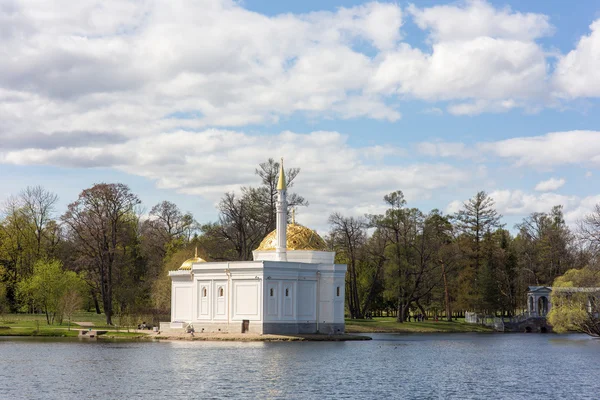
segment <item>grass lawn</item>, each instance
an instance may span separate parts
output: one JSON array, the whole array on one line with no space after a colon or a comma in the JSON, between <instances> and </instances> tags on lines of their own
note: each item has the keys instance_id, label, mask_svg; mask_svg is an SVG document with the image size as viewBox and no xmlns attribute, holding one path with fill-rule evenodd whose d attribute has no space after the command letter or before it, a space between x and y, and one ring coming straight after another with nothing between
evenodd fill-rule
<instances>
[{"instance_id":1,"label":"grass lawn","mask_svg":"<svg viewBox=\"0 0 600 400\"><path fill-rule=\"evenodd\" d=\"M138 338L145 337L145 333L135 332L135 326L107 326L104 315L91 312L78 312L73 315L70 326L71 330L69 330L69 324L66 319L61 325L56 322L52 325L47 325L45 314L0 314L0 336L37 336L60 337L76 337L82 328L73 321L82 322L89 322L93 324L93 329L104 330L111 330L106 335L102 335L108 338ZM117 324L120 322L118 316L112 320Z\"/></svg>"},{"instance_id":2,"label":"grass lawn","mask_svg":"<svg viewBox=\"0 0 600 400\"><path fill-rule=\"evenodd\" d=\"M434 333L457 332L493 332L493 329L479 325L466 323L462 320L450 322L440 320L436 322L432 320L420 322L412 322L398 323L394 317L377 317L373 319L358 319L354 320L350 319L346 319L346 333Z\"/></svg>"}]
</instances>

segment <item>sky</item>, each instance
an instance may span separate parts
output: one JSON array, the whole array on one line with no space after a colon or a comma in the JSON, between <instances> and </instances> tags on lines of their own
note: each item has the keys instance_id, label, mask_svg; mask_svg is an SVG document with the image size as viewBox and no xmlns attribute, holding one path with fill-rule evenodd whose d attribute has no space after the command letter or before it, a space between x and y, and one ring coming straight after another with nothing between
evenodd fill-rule
<instances>
[{"instance_id":1,"label":"sky","mask_svg":"<svg viewBox=\"0 0 600 400\"><path fill-rule=\"evenodd\" d=\"M555 205L563 205L567 222L573 226L600 201L600 4L596 1L432 1L405 2L226 0L80 0L2 0L0 8L0 203L28 186L41 185L59 195L58 214L84 189L100 182L126 183L141 199L147 210L162 200L172 201L202 223L217 220L216 205L224 193L260 183L254 171L260 162L284 157L286 166L301 168L293 189L307 199L310 205L297 211L297 221L326 234L328 216L334 212L355 216L384 212L383 195L401 189L410 207L454 213L477 192L484 189L494 200L509 229L532 212L548 212Z\"/></svg>"}]
</instances>

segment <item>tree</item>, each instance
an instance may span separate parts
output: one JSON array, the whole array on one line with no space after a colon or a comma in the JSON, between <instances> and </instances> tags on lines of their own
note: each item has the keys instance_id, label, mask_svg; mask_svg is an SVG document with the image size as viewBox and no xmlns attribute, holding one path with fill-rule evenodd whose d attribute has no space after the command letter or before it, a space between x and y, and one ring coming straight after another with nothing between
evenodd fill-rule
<instances>
[{"instance_id":1,"label":"tree","mask_svg":"<svg viewBox=\"0 0 600 400\"><path fill-rule=\"evenodd\" d=\"M574 269L568 270L565 274L554 281L552 295L552 307L547 317L555 332L563 332L571 330L585 333L592 336L600 337L600 271L596 268L586 267L578 270Z\"/></svg>"},{"instance_id":2,"label":"tree","mask_svg":"<svg viewBox=\"0 0 600 400\"><path fill-rule=\"evenodd\" d=\"M180 249L169 255L165 261L161 272L159 276L153 284L152 293L152 304L155 309L162 313L168 314L171 307L171 280L168 274L169 271L176 270L180 267L183 262L190 258L194 257L195 248L196 242L190 242Z\"/></svg>"},{"instance_id":3,"label":"tree","mask_svg":"<svg viewBox=\"0 0 600 400\"><path fill-rule=\"evenodd\" d=\"M4 267L5 272L2 277L2 281L6 284L6 297L12 312L16 312L19 308L17 296L17 285L23 279L31 275L36 258L35 249L35 238L30 228L31 224L22 209L22 204L19 198L10 196L6 201L3 207L4 218L0 226L0 261Z\"/></svg>"},{"instance_id":4,"label":"tree","mask_svg":"<svg viewBox=\"0 0 600 400\"><path fill-rule=\"evenodd\" d=\"M141 230L141 238L142 252L147 263L147 275L151 280L156 279L161 270L162 265L166 257L181 248L190 241L194 233L198 226L191 213L184 213L173 203L168 201L164 201L154 206L151 210L148 218L142 223Z\"/></svg>"},{"instance_id":5,"label":"tree","mask_svg":"<svg viewBox=\"0 0 600 400\"><path fill-rule=\"evenodd\" d=\"M579 221L579 229L578 235L580 239L593 256L596 262L598 261L598 255L600 255L600 204L596 204L592 212L585 216L583 220Z\"/></svg>"},{"instance_id":6,"label":"tree","mask_svg":"<svg viewBox=\"0 0 600 400\"><path fill-rule=\"evenodd\" d=\"M260 163L255 172L261 179L262 186L255 188L248 188L249 195L266 209L264 213L266 217L265 224L265 235L275 229L276 221L276 210L277 188L280 167L280 163L270 157L266 162ZM291 192L287 194L288 210L298 206L304 206L308 205L307 201L301 196L295 193ZM288 189L293 187L295 179L300 172L300 168L290 168L285 171L286 185Z\"/></svg>"},{"instance_id":7,"label":"tree","mask_svg":"<svg viewBox=\"0 0 600 400\"><path fill-rule=\"evenodd\" d=\"M385 253L388 241L385 235L382 235L380 231L375 231L372 236L367 239L366 243L362 246L359 259L360 273L358 281L359 293L359 297L361 300L361 309L363 316L370 315L372 308L379 307L380 311L385 305L384 293L385 291L385 279L384 270L387 260Z\"/></svg>"},{"instance_id":8,"label":"tree","mask_svg":"<svg viewBox=\"0 0 600 400\"><path fill-rule=\"evenodd\" d=\"M463 209L458 212L454 217L456 221L456 229L472 239L473 243L473 256L475 261L474 265L477 270L479 269L481 257L481 242L484 235L488 232L503 225L500 222L502 215L498 214L494 207L494 200L483 191L480 191L472 198L463 204Z\"/></svg>"},{"instance_id":9,"label":"tree","mask_svg":"<svg viewBox=\"0 0 600 400\"><path fill-rule=\"evenodd\" d=\"M30 223L30 229L32 229L36 240L36 256L40 257L42 250L42 244L45 237L48 226L52 221L52 216L55 210L55 205L58 200L58 196L40 186L28 187L20 193L20 197L22 205L21 210Z\"/></svg>"},{"instance_id":10,"label":"tree","mask_svg":"<svg viewBox=\"0 0 600 400\"><path fill-rule=\"evenodd\" d=\"M82 302L81 290L76 288L72 287L67 289L65 293L61 298L59 305L60 315L63 317L67 317L68 321L68 330L70 330L71 324L71 319L74 313L81 308ZM83 281L82 284L80 287L83 286ZM62 323L62 317L60 322Z\"/></svg>"},{"instance_id":11,"label":"tree","mask_svg":"<svg viewBox=\"0 0 600 400\"><path fill-rule=\"evenodd\" d=\"M219 220L217 225L204 225L208 229L203 231L204 235L217 235L233 251L221 253L229 254L234 253L234 260L251 260L253 251L258 247L263 238L275 228L276 214L275 206L277 192L276 187L278 180L279 163L269 159L266 163L262 163L255 173L261 177L262 184L259 188L247 187L241 187L241 194L230 192L225 194L218 205L219 213ZM294 193L288 193L288 210L296 206L308 204L304 198ZM288 190L293 186L293 181L301 170L297 168L286 169L286 179ZM218 257L214 257L210 254L211 258L218 259Z\"/></svg>"},{"instance_id":12,"label":"tree","mask_svg":"<svg viewBox=\"0 0 600 400\"><path fill-rule=\"evenodd\" d=\"M64 270L60 261L56 260L40 260L34 264L34 271L31 277L25 279L19 283L19 294L25 301L30 302L41 308L45 314L48 324L53 324L56 317L62 322L62 313L72 305L73 299L71 292L79 290L82 282L75 272Z\"/></svg>"},{"instance_id":13,"label":"tree","mask_svg":"<svg viewBox=\"0 0 600 400\"><path fill-rule=\"evenodd\" d=\"M455 227L462 237L458 239L464 254L465 264L460 273L459 280L459 286L460 304L467 309L481 309L483 302L484 291L488 288L493 275L489 266L482 268L483 250L481 245L485 235L502 226L500 222L502 216L494 209L494 200L481 190L472 198L463 204L463 209L454 215Z\"/></svg>"},{"instance_id":14,"label":"tree","mask_svg":"<svg viewBox=\"0 0 600 400\"><path fill-rule=\"evenodd\" d=\"M107 324L112 325L113 303L113 275L115 269L128 263L129 256L125 250L133 241L131 228L132 224L137 226L137 217L135 213L135 208L140 202L137 196L131 192L125 184L109 184L101 183L81 192L78 199L69 205L66 213L61 218L68 228L68 234L75 245L73 249L79 257L79 263L100 293Z\"/></svg>"},{"instance_id":15,"label":"tree","mask_svg":"<svg viewBox=\"0 0 600 400\"><path fill-rule=\"evenodd\" d=\"M443 256L445 247L451 240L452 227L448 219L435 210L426 215L416 208L409 209L404 207L406 203L402 191L397 191L383 197L390 207L384 215L371 216L371 223L382 234L386 235L389 244L386 248L388 293L396 298L397 322L404 322L413 303L425 314L421 300L430 295L433 289L440 284L443 278L441 267L444 262Z\"/></svg>"},{"instance_id":16,"label":"tree","mask_svg":"<svg viewBox=\"0 0 600 400\"><path fill-rule=\"evenodd\" d=\"M345 217L338 213L333 213L329 218L329 222L331 226L330 236L338 257L348 264L349 270L347 276L347 285L346 296L351 318L363 318L363 314L361 311L361 303L359 298L358 277L357 271L359 260L359 252L366 240L366 222L363 218Z\"/></svg>"}]
</instances>

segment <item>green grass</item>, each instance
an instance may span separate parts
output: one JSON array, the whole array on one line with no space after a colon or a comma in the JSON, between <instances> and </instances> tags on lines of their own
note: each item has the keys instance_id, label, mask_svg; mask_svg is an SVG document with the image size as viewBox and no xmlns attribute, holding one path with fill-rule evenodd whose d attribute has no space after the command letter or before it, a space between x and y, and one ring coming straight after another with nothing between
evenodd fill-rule
<instances>
[{"instance_id":1,"label":"green grass","mask_svg":"<svg viewBox=\"0 0 600 400\"><path fill-rule=\"evenodd\" d=\"M74 323L74 321L81 322L89 322L93 323L93 329L102 330L112 330L103 336L114 338L136 338L145 337L146 335L135 331L135 326L107 326L104 314L98 314L91 312L78 312L73 315L71 319L70 330L68 321L64 320L62 324L55 323L48 326L45 314L0 314L0 336L38 336L61 337L75 337L79 334L79 329L86 329ZM112 321L116 324L122 321L116 316Z\"/></svg>"},{"instance_id":2,"label":"green grass","mask_svg":"<svg viewBox=\"0 0 600 400\"><path fill-rule=\"evenodd\" d=\"M475 324L469 324L462 321L457 321L449 322L440 320L436 322L432 320L420 322L412 322L398 323L394 317L379 317L372 319L346 319L346 333L438 333L461 332L492 332L493 329L483 326Z\"/></svg>"}]
</instances>

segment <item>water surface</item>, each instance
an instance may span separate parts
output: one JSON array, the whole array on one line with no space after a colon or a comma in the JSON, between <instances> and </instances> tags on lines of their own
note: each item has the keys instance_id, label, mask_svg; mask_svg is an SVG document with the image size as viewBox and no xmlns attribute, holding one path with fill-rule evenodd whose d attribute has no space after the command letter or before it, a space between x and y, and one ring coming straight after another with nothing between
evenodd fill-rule
<instances>
[{"instance_id":1,"label":"water surface","mask_svg":"<svg viewBox=\"0 0 600 400\"><path fill-rule=\"evenodd\" d=\"M282 342L278 343L186 342L98 342L63 339L0 338L0 399L149 399L162 397L174 399L219 398L301 399L327 398L334 399L498 399L600 399L600 341L581 335L495 334L448 334L398 335L376 334L369 342Z\"/></svg>"}]
</instances>

